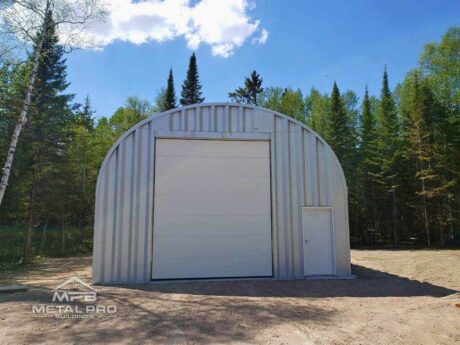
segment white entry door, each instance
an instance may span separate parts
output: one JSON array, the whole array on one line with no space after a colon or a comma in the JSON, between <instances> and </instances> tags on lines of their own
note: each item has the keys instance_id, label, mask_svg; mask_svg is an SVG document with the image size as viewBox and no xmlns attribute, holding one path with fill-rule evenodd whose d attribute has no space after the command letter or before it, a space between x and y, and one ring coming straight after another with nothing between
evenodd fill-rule
<instances>
[{"instance_id":1,"label":"white entry door","mask_svg":"<svg viewBox=\"0 0 460 345\"><path fill-rule=\"evenodd\" d=\"M328 207L304 207L302 210L303 236L304 240L304 273L306 276L311 275L335 275L334 262L333 220L332 208Z\"/></svg>"},{"instance_id":2,"label":"white entry door","mask_svg":"<svg viewBox=\"0 0 460 345\"><path fill-rule=\"evenodd\" d=\"M266 276L272 276L271 208L270 201L270 162L268 141L241 141L156 139L154 216L152 279L163 279Z\"/></svg>"}]
</instances>

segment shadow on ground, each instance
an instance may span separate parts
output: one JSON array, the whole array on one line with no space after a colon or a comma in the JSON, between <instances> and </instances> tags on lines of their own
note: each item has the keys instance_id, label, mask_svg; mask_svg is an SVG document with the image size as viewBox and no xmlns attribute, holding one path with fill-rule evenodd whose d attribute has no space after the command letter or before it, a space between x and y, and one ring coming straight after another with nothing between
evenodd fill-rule
<instances>
[{"instance_id":1,"label":"shadow on ground","mask_svg":"<svg viewBox=\"0 0 460 345\"><path fill-rule=\"evenodd\" d=\"M155 282L151 284L131 285L122 286L128 289L166 293L200 295L259 297L311 297L315 298L328 297L400 297L423 296L441 297L453 294L457 291L425 282L405 278L357 265L352 265L352 272L358 278L350 280L296 280L290 281L268 280L232 280L210 281Z\"/></svg>"},{"instance_id":2,"label":"shadow on ground","mask_svg":"<svg viewBox=\"0 0 460 345\"><path fill-rule=\"evenodd\" d=\"M259 333L286 324L305 324L311 322L321 325L331 325L333 317L338 312L335 308L315 306L306 301L301 303L295 299L281 301L274 298L233 297L212 295L184 295L146 290L129 289L116 286L112 287L98 287L98 305L115 305L117 309L116 317L97 315L92 319L57 320L47 317L34 317L30 311L32 305L41 304L53 305L50 290L42 287L26 293L0 295L0 309L3 319L8 321L9 333L25 335L20 342L29 344L56 343L102 343L106 344L119 343L149 343L168 344L191 343L208 344L223 343L252 343ZM72 303L82 308L84 303ZM16 322L11 322L9 318L16 318ZM29 326L34 328L26 331ZM45 329L50 331L43 334Z\"/></svg>"},{"instance_id":3,"label":"shadow on ground","mask_svg":"<svg viewBox=\"0 0 460 345\"><path fill-rule=\"evenodd\" d=\"M31 268L30 272L20 271L0 274L1 282L25 283L31 286L30 292L0 295L0 313L8 325L8 334L16 334L15 342L33 344L46 343L144 343L149 339L153 343L232 343L236 342L253 343L262 334L263 339L277 336L277 330L288 325L308 327L313 324L317 327L334 327L338 319L343 318L345 310L334 303L322 303L330 297L401 297L424 296L441 297L453 294L454 290L419 281L408 279L353 264L353 273L359 278L351 280L304 280L290 281L268 280L239 280L168 282L123 286L98 286L98 304L117 306L116 318L101 314L92 319L60 320L33 317L30 311L31 305L39 303L52 304L50 290L71 276L76 275L88 281L90 277L90 258L73 258L69 259L54 259L48 263ZM42 330L48 330L45 335Z\"/></svg>"}]
</instances>

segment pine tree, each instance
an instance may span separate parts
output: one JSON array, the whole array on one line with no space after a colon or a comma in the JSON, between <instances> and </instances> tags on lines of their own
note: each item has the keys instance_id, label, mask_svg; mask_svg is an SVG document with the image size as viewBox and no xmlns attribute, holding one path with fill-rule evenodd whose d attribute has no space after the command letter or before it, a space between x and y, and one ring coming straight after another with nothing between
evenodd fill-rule
<instances>
[{"instance_id":1,"label":"pine tree","mask_svg":"<svg viewBox=\"0 0 460 345\"><path fill-rule=\"evenodd\" d=\"M371 177L371 174L376 172L375 166L372 163L374 159L376 130L375 129L376 123L372 105L367 86L366 86L361 108L360 121L361 126L360 131L360 143L359 152L360 160L358 164L359 166L359 177L361 182L360 197L359 197L364 220L362 231L362 240L367 240L366 226L375 229L376 225L375 190L375 186Z\"/></svg>"},{"instance_id":2,"label":"pine tree","mask_svg":"<svg viewBox=\"0 0 460 345\"><path fill-rule=\"evenodd\" d=\"M357 142L357 136L352 125L356 122L356 95L349 90L345 95L341 95L336 82L334 82L331 94L328 113L327 114L326 139L333 149L342 165L347 180L349 201L350 227L352 231L352 237L356 234L360 221L359 217L360 207L358 200L357 162L357 156L356 152Z\"/></svg>"},{"instance_id":3,"label":"pine tree","mask_svg":"<svg viewBox=\"0 0 460 345\"><path fill-rule=\"evenodd\" d=\"M66 176L64 189L68 192L68 207L72 210L69 216L69 223L76 225L78 230L76 240L73 244L78 247L82 244L83 234L82 232L84 228L92 227L93 221L94 198L95 194L94 184L96 183L97 175L99 168L99 163L96 156L96 152L99 148L95 139L97 134L94 125L94 118L88 117L86 122L81 122L81 114L76 113L76 122L71 128L68 143L63 154Z\"/></svg>"},{"instance_id":4,"label":"pine tree","mask_svg":"<svg viewBox=\"0 0 460 345\"><path fill-rule=\"evenodd\" d=\"M367 86L366 86L363 100L362 104L361 121L362 134L361 132L362 148L365 150L369 144L373 139L375 134L375 120L371 108L371 104Z\"/></svg>"},{"instance_id":5,"label":"pine tree","mask_svg":"<svg viewBox=\"0 0 460 345\"><path fill-rule=\"evenodd\" d=\"M345 170L350 167L350 161L352 149L352 135L348 117L343 104L338 86L334 81L330 102L330 107L328 115L326 134L326 139L333 149L344 167Z\"/></svg>"},{"instance_id":6,"label":"pine tree","mask_svg":"<svg viewBox=\"0 0 460 345\"><path fill-rule=\"evenodd\" d=\"M95 111L92 107L89 95L88 94L85 98L84 104L82 105L81 110L77 112L77 123L90 130L94 129L94 119L93 117L95 113Z\"/></svg>"},{"instance_id":7,"label":"pine tree","mask_svg":"<svg viewBox=\"0 0 460 345\"><path fill-rule=\"evenodd\" d=\"M231 100L238 103L242 103L258 105L258 97L263 91L262 84L263 80L258 73L254 70L249 77L245 78L244 86L237 88L234 92L230 92L228 95Z\"/></svg>"},{"instance_id":8,"label":"pine tree","mask_svg":"<svg viewBox=\"0 0 460 345\"><path fill-rule=\"evenodd\" d=\"M168 80L167 81L167 85L164 97L164 111L172 109L177 107L176 106L177 99L176 97L174 83L172 67L169 72Z\"/></svg>"},{"instance_id":9,"label":"pine tree","mask_svg":"<svg viewBox=\"0 0 460 345\"><path fill-rule=\"evenodd\" d=\"M388 76L386 67L385 66L383 77L381 96L379 105L378 110L378 114L380 122L380 129L384 132L380 133L385 137L388 137L391 141L389 149L390 151L394 151L397 142L399 127L396 108L392 93L391 92L389 86Z\"/></svg>"},{"instance_id":10,"label":"pine tree","mask_svg":"<svg viewBox=\"0 0 460 345\"><path fill-rule=\"evenodd\" d=\"M182 89L180 102L182 106L189 105L203 102L205 98L202 95L201 89L202 87L199 80L199 75L198 70L195 53L193 53L190 59L186 77L182 85Z\"/></svg>"},{"instance_id":11,"label":"pine tree","mask_svg":"<svg viewBox=\"0 0 460 345\"><path fill-rule=\"evenodd\" d=\"M388 76L386 67L384 68L381 95L377 109L377 117L378 121L376 149L374 164L378 170L373 176L376 182L380 183L383 189L383 198L382 203L390 205L393 220L392 229L392 235L395 246L399 244L397 220L398 215L397 204L398 173L397 166L400 145L399 134L399 124L394 99L389 87ZM385 215L383 211L381 215L382 224L386 224ZM391 200L385 197L389 193L391 196Z\"/></svg>"}]
</instances>

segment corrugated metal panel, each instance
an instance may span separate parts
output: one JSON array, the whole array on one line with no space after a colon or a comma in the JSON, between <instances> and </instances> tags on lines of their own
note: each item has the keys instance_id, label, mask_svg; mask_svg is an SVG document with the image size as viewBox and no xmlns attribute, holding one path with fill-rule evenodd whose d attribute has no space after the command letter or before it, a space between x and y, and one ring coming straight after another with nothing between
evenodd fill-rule
<instances>
[{"instance_id":1,"label":"corrugated metal panel","mask_svg":"<svg viewBox=\"0 0 460 345\"><path fill-rule=\"evenodd\" d=\"M133 128L120 138L108 154L101 168L96 189L95 240L94 246L93 282L106 283L145 282L151 279L152 252L155 136L166 136L173 132L175 137L184 131L184 136L191 137L211 133L215 135L230 138L239 134L247 138L256 133L265 133L270 136L273 251L274 276L278 278L303 278L303 236L301 220L301 206L329 206L334 208L334 227L336 274L342 276L350 275L347 193L343 172L333 152L319 136L307 127L292 119L272 111L254 106L223 103L198 105L177 109L151 117Z\"/></svg>"}]
</instances>

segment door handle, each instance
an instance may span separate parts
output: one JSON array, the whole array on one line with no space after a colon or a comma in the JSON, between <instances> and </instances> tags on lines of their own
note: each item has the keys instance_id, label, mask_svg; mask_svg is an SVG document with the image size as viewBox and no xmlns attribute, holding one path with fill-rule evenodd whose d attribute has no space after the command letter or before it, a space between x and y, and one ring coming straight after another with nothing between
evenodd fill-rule
<instances>
[{"instance_id":1,"label":"door handle","mask_svg":"<svg viewBox=\"0 0 460 345\"><path fill-rule=\"evenodd\" d=\"M305 243L309 242L307 241L309 240L304 240Z\"/></svg>"}]
</instances>

